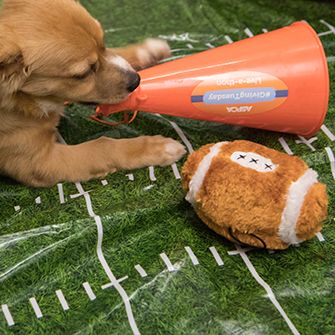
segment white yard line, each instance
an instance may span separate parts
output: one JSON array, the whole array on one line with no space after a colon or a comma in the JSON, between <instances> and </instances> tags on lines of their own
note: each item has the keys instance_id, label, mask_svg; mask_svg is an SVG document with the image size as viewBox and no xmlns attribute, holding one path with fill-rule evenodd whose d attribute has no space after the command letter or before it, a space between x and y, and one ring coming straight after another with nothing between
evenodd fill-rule
<instances>
[{"instance_id":1,"label":"white yard line","mask_svg":"<svg viewBox=\"0 0 335 335\"><path fill-rule=\"evenodd\" d=\"M237 250L234 250L226 252L228 253L228 255L232 256L241 254L239 253L241 252ZM246 252L248 252L254 250L253 248L243 248L245 249L241 249L241 251Z\"/></svg>"},{"instance_id":2,"label":"white yard line","mask_svg":"<svg viewBox=\"0 0 335 335\"><path fill-rule=\"evenodd\" d=\"M171 165L175 178L175 179L180 180L181 178L181 176L177 166L175 162L174 164Z\"/></svg>"},{"instance_id":3,"label":"white yard line","mask_svg":"<svg viewBox=\"0 0 335 335\"><path fill-rule=\"evenodd\" d=\"M294 335L300 335L299 331L298 331L281 306L275 296L270 286L260 277L247 255L240 246L236 245L236 249L250 272L257 282L264 288L267 293L267 296L279 312L287 324L291 331Z\"/></svg>"},{"instance_id":4,"label":"white yard line","mask_svg":"<svg viewBox=\"0 0 335 335\"><path fill-rule=\"evenodd\" d=\"M133 174L128 174L125 176L129 179L127 180L134 181L135 179Z\"/></svg>"},{"instance_id":5,"label":"white yard line","mask_svg":"<svg viewBox=\"0 0 335 335\"><path fill-rule=\"evenodd\" d=\"M89 216L93 218L93 220L96 216L93 210L91 199L89 193L85 192L81 184L79 183L75 183L76 186L79 192L83 194L86 204L87 209Z\"/></svg>"},{"instance_id":6,"label":"white yard line","mask_svg":"<svg viewBox=\"0 0 335 335\"><path fill-rule=\"evenodd\" d=\"M312 143L314 143L317 139L317 137L312 137L314 138L307 139L302 136L298 136L299 140L294 141L298 144L304 144L310 148L313 152L317 150L313 147Z\"/></svg>"},{"instance_id":7,"label":"white yard line","mask_svg":"<svg viewBox=\"0 0 335 335\"><path fill-rule=\"evenodd\" d=\"M97 246L97 252L98 258L105 272L109 279L114 285L115 289L117 290L121 297L125 306L126 311L129 323L134 335L140 334L135 320L130 302L129 297L124 289L118 281L111 270L106 260L102 250L103 232L103 227L100 216L93 216L97 226L98 237ZM90 207L90 201L86 201L90 197L88 193L85 197L88 210L88 212L94 214L93 209L88 207Z\"/></svg>"},{"instance_id":8,"label":"white yard line","mask_svg":"<svg viewBox=\"0 0 335 335\"><path fill-rule=\"evenodd\" d=\"M65 203L65 198L63 189L63 185L60 183L58 184L57 185L59 196L60 203L63 204Z\"/></svg>"},{"instance_id":9,"label":"white yard line","mask_svg":"<svg viewBox=\"0 0 335 335\"><path fill-rule=\"evenodd\" d=\"M321 18L320 22L329 28L329 31L319 33L318 36L323 36L331 34L334 34L335 36L335 27L329 23L322 19ZM327 56L327 61L330 62L330 63L335 61L335 56L329 56L328 58Z\"/></svg>"},{"instance_id":10,"label":"white yard line","mask_svg":"<svg viewBox=\"0 0 335 335\"><path fill-rule=\"evenodd\" d=\"M321 18L320 22L329 28L331 32L335 34L335 27L329 23L322 19Z\"/></svg>"},{"instance_id":11,"label":"white yard line","mask_svg":"<svg viewBox=\"0 0 335 335\"><path fill-rule=\"evenodd\" d=\"M15 323L12 316L7 304L5 304L1 306L2 310L3 313L7 323L10 328L12 326L15 325Z\"/></svg>"},{"instance_id":12,"label":"white yard line","mask_svg":"<svg viewBox=\"0 0 335 335\"><path fill-rule=\"evenodd\" d=\"M186 146L190 154L194 152L194 150L190 142L187 138L182 130L175 122L169 121L169 122L176 132Z\"/></svg>"},{"instance_id":13,"label":"white yard line","mask_svg":"<svg viewBox=\"0 0 335 335\"><path fill-rule=\"evenodd\" d=\"M96 296L93 291L89 283L88 282L84 282L82 285L86 293L91 301L95 300L96 298Z\"/></svg>"},{"instance_id":14,"label":"white yard line","mask_svg":"<svg viewBox=\"0 0 335 335\"><path fill-rule=\"evenodd\" d=\"M334 181L335 179L335 159L334 154L330 147L326 147L325 149L330 162L331 170Z\"/></svg>"},{"instance_id":15,"label":"white yard line","mask_svg":"<svg viewBox=\"0 0 335 335\"><path fill-rule=\"evenodd\" d=\"M167 255L165 253L161 253L160 256L161 258L165 264L169 272L173 272L177 269L175 269Z\"/></svg>"},{"instance_id":16,"label":"white yard line","mask_svg":"<svg viewBox=\"0 0 335 335\"><path fill-rule=\"evenodd\" d=\"M101 180L101 184L104 186L107 186L108 185L108 181L106 180Z\"/></svg>"},{"instance_id":17,"label":"white yard line","mask_svg":"<svg viewBox=\"0 0 335 335\"><path fill-rule=\"evenodd\" d=\"M91 192L90 191L86 191L88 192L81 193L70 195L71 200L72 199L75 199L83 196L87 193Z\"/></svg>"},{"instance_id":18,"label":"white yard line","mask_svg":"<svg viewBox=\"0 0 335 335\"><path fill-rule=\"evenodd\" d=\"M322 124L321 129L324 133L331 141L335 141L335 136L329 129L326 125L323 125Z\"/></svg>"},{"instance_id":19,"label":"white yard line","mask_svg":"<svg viewBox=\"0 0 335 335\"><path fill-rule=\"evenodd\" d=\"M199 265L199 263L198 259L191 248L188 246L186 246L185 249L191 260L193 265Z\"/></svg>"},{"instance_id":20,"label":"white yard line","mask_svg":"<svg viewBox=\"0 0 335 335\"><path fill-rule=\"evenodd\" d=\"M157 181L155 174L155 171L153 166L150 166L149 169L149 177L150 181L154 182Z\"/></svg>"},{"instance_id":21,"label":"white yard line","mask_svg":"<svg viewBox=\"0 0 335 335\"><path fill-rule=\"evenodd\" d=\"M244 31L249 38L254 36L254 35L248 27L244 29Z\"/></svg>"},{"instance_id":22,"label":"white yard line","mask_svg":"<svg viewBox=\"0 0 335 335\"><path fill-rule=\"evenodd\" d=\"M325 239L321 232L318 232L316 235L316 236L320 242L324 242L325 240Z\"/></svg>"},{"instance_id":23,"label":"white yard line","mask_svg":"<svg viewBox=\"0 0 335 335\"><path fill-rule=\"evenodd\" d=\"M37 318L39 319L43 317L43 315L39 306L37 302L35 297L33 297L29 299L29 301L32 307Z\"/></svg>"},{"instance_id":24,"label":"white yard line","mask_svg":"<svg viewBox=\"0 0 335 335\"><path fill-rule=\"evenodd\" d=\"M318 34L319 37L331 34L333 34L333 31L330 30L330 31L323 32L319 33Z\"/></svg>"},{"instance_id":25,"label":"white yard line","mask_svg":"<svg viewBox=\"0 0 335 335\"><path fill-rule=\"evenodd\" d=\"M101 286L102 290L105 290L106 289L114 286L114 283L109 283L105 284ZM130 277L126 276L124 277L123 277L119 279L118 278L118 283L120 283L124 281Z\"/></svg>"},{"instance_id":26,"label":"white yard line","mask_svg":"<svg viewBox=\"0 0 335 335\"><path fill-rule=\"evenodd\" d=\"M131 327L133 334L138 335L140 334L135 320L130 302L129 297L124 289L118 281L111 270L107 262L103 253L102 247L103 235L103 227L100 216L98 216L94 213L90 196L87 192L85 195L85 192L80 182L75 183L78 192L84 194L86 205L89 216L93 218L96 224L97 228L97 245L96 250L99 261L111 283L113 283L115 288L121 297L125 306L126 312L130 327ZM63 138L60 136L62 143L66 144Z\"/></svg>"},{"instance_id":27,"label":"white yard line","mask_svg":"<svg viewBox=\"0 0 335 335\"><path fill-rule=\"evenodd\" d=\"M213 246L209 248L209 249L213 256L215 260L218 265L219 266L223 266L224 264L224 263L216 248Z\"/></svg>"},{"instance_id":28,"label":"white yard line","mask_svg":"<svg viewBox=\"0 0 335 335\"><path fill-rule=\"evenodd\" d=\"M229 44L232 44L233 42L233 40L229 37L231 36L225 35L224 37Z\"/></svg>"},{"instance_id":29,"label":"white yard line","mask_svg":"<svg viewBox=\"0 0 335 335\"><path fill-rule=\"evenodd\" d=\"M162 115L158 114L154 114L157 116L161 118L170 123L170 124L174 129L182 141L185 145L189 153L193 153L194 151L194 150L190 142L187 138L183 131L182 130L176 123L165 118Z\"/></svg>"},{"instance_id":30,"label":"white yard line","mask_svg":"<svg viewBox=\"0 0 335 335\"><path fill-rule=\"evenodd\" d=\"M214 45L210 43L207 43L205 44L209 49L214 48L216 47Z\"/></svg>"},{"instance_id":31,"label":"white yard line","mask_svg":"<svg viewBox=\"0 0 335 335\"><path fill-rule=\"evenodd\" d=\"M66 300L62 291L60 290L58 290L55 292L58 299L61 305L63 310L65 311L69 310L69 306Z\"/></svg>"},{"instance_id":32,"label":"white yard line","mask_svg":"<svg viewBox=\"0 0 335 335\"><path fill-rule=\"evenodd\" d=\"M286 153L290 155L294 155L294 154L288 145L286 141L286 140L282 137L278 139L279 142L282 146Z\"/></svg>"},{"instance_id":33,"label":"white yard line","mask_svg":"<svg viewBox=\"0 0 335 335\"><path fill-rule=\"evenodd\" d=\"M138 273L139 273L142 278L147 277L147 273L146 272L141 265L137 264L136 266L135 264L135 268Z\"/></svg>"}]
</instances>

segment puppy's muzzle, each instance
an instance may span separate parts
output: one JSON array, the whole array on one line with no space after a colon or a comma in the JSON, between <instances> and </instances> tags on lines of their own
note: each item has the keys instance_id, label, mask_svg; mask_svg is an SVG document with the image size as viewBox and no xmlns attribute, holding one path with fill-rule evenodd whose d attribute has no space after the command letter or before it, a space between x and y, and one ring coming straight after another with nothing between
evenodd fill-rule
<instances>
[{"instance_id":1,"label":"puppy's muzzle","mask_svg":"<svg viewBox=\"0 0 335 335\"><path fill-rule=\"evenodd\" d=\"M129 79L128 78L128 83L127 90L130 92L132 92L139 86L141 79L137 72L130 72L128 75Z\"/></svg>"}]
</instances>

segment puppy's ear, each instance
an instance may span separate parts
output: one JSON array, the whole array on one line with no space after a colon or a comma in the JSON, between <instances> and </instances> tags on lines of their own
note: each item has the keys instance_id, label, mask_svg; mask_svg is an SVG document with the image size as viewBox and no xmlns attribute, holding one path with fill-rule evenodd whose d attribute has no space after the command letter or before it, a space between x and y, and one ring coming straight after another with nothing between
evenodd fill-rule
<instances>
[{"instance_id":1,"label":"puppy's ear","mask_svg":"<svg viewBox=\"0 0 335 335\"><path fill-rule=\"evenodd\" d=\"M2 90L4 87L8 91L12 93L16 91L25 80L29 73L29 69L24 65L24 61L22 53L20 49L13 39L8 35L4 35L0 33L0 83Z\"/></svg>"}]
</instances>

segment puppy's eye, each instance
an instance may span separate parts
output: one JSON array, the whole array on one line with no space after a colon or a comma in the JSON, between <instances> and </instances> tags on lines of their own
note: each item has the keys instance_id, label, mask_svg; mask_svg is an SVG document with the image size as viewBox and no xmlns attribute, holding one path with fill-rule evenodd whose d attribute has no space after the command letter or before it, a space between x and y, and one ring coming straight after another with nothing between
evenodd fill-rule
<instances>
[{"instance_id":1,"label":"puppy's eye","mask_svg":"<svg viewBox=\"0 0 335 335\"><path fill-rule=\"evenodd\" d=\"M93 63L95 64L92 64L88 70L81 74L80 74L73 76L74 79L81 80L85 79L97 71L97 63Z\"/></svg>"},{"instance_id":2,"label":"puppy's eye","mask_svg":"<svg viewBox=\"0 0 335 335\"><path fill-rule=\"evenodd\" d=\"M96 72L98 68L98 64L96 63L95 63L91 65L91 71L95 73Z\"/></svg>"}]
</instances>

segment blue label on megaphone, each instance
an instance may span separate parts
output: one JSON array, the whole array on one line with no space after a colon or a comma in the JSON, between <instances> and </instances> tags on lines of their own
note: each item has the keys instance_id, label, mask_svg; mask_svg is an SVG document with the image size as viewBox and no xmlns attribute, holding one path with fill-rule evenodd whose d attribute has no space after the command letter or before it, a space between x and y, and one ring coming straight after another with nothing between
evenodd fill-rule
<instances>
[{"instance_id":1,"label":"blue label on megaphone","mask_svg":"<svg viewBox=\"0 0 335 335\"><path fill-rule=\"evenodd\" d=\"M264 102L272 101L277 97L276 90L271 87L262 87L260 88L245 88L222 90L210 91L205 93L203 97L203 102L206 104L232 104Z\"/></svg>"},{"instance_id":2,"label":"blue label on megaphone","mask_svg":"<svg viewBox=\"0 0 335 335\"><path fill-rule=\"evenodd\" d=\"M230 118L234 115L248 114L249 115L271 111L283 104L287 100L289 93L287 85L280 79L267 73L251 71L236 71L211 76L203 78L199 84L193 90L190 98L192 103L196 108L208 113L220 115L227 114Z\"/></svg>"}]
</instances>

